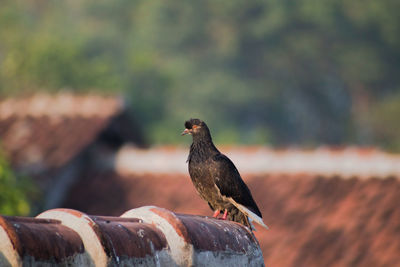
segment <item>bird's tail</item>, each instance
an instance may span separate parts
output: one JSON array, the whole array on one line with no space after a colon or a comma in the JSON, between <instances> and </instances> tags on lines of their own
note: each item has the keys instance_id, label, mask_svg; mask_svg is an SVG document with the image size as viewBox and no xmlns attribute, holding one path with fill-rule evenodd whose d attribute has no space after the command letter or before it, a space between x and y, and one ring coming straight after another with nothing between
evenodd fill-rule
<instances>
[{"instance_id":1,"label":"bird's tail","mask_svg":"<svg viewBox=\"0 0 400 267\"><path fill-rule=\"evenodd\" d=\"M233 208L229 210L228 215L228 220L237 222L242 224L248 227L250 230L255 231L257 231L256 230L253 224L251 223L252 219L249 219L249 217L234 206Z\"/></svg>"},{"instance_id":2,"label":"bird's tail","mask_svg":"<svg viewBox=\"0 0 400 267\"><path fill-rule=\"evenodd\" d=\"M232 199L232 204L235 206L243 213L248 217L248 222L250 226L250 228L255 229L254 225L252 223L253 221L267 229L269 229L267 225L266 226L262 219L262 218L244 206L238 203Z\"/></svg>"},{"instance_id":3,"label":"bird's tail","mask_svg":"<svg viewBox=\"0 0 400 267\"><path fill-rule=\"evenodd\" d=\"M252 224L253 220L251 218L245 215L244 215L246 222L247 226L253 231L256 231L256 229L253 223Z\"/></svg>"}]
</instances>

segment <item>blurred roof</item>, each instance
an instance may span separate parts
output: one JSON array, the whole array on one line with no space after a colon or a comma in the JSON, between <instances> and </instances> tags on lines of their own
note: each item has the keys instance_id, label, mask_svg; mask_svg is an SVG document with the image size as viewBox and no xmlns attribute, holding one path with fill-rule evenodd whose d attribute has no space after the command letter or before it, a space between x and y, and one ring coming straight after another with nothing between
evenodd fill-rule
<instances>
[{"instance_id":1,"label":"blurred roof","mask_svg":"<svg viewBox=\"0 0 400 267\"><path fill-rule=\"evenodd\" d=\"M240 173L245 174L284 174L291 175L304 174L311 175L332 176L337 175L343 177L358 177L362 178L375 177L385 178L391 176L400 177L400 155L390 154L375 148L343 147L344 148L324 147L320 147L314 150L307 150L294 148L286 149L274 149L259 146L261 147L221 147L221 152L225 154L234 162ZM187 165L186 160L189 152L189 148L170 147L156 147L152 149L139 149L134 147L126 146L119 151L116 160L116 167L119 172L125 174L152 173L156 174L165 173L170 173L187 174Z\"/></svg>"},{"instance_id":2,"label":"blurred roof","mask_svg":"<svg viewBox=\"0 0 400 267\"><path fill-rule=\"evenodd\" d=\"M304 174L294 175L272 175L265 174L256 176L250 175L242 175L261 211L265 222L271 228L267 231L256 225L257 231L255 233L263 251L266 266L400 266L400 210L398 206L400 199L400 180L395 178L343 179L337 176L325 177ZM94 170L81 180L71 190L68 199L64 204L67 208L77 208L91 214L119 215L126 209L149 205L161 206L179 213L206 215L210 216L212 212L205 201L200 198L194 188L188 174L135 174L123 175L111 172L99 172Z\"/></svg>"},{"instance_id":3,"label":"blurred roof","mask_svg":"<svg viewBox=\"0 0 400 267\"><path fill-rule=\"evenodd\" d=\"M86 118L99 117L108 117L115 114L122 109L123 105L122 101L115 97L108 97L90 94L86 95L80 95L64 92L53 95L39 93L29 97L15 98L9 98L3 99L0 103L0 119L4 120L10 117L45 117L55 119L62 117L82 117Z\"/></svg>"},{"instance_id":4,"label":"blurred roof","mask_svg":"<svg viewBox=\"0 0 400 267\"><path fill-rule=\"evenodd\" d=\"M12 165L19 169L29 169L32 173L62 166L77 155L81 150L94 140L97 135L106 127L110 119L118 114L123 108L123 103L119 98L94 95L75 95L68 93L59 93L54 95L38 94L28 97L4 99L0 101L0 135L1 145Z\"/></svg>"}]
</instances>

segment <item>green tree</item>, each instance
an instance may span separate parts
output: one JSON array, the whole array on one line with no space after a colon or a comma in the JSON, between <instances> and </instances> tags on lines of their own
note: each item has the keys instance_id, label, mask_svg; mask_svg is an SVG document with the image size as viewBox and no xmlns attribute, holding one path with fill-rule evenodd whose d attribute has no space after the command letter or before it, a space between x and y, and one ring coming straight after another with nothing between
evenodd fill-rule
<instances>
[{"instance_id":1,"label":"green tree","mask_svg":"<svg viewBox=\"0 0 400 267\"><path fill-rule=\"evenodd\" d=\"M30 191L32 190L32 185L27 178L20 177L13 172L5 158L1 153L0 156L0 214L5 215L28 215L30 212L30 205L28 196Z\"/></svg>"},{"instance_id":2,"label":"green tree","mask_svg":"<svg viewBox=\"0 0 400 267\"><path fill-rule=\"evenodd\" d=\"M34 4L26 0L18 1L4 0L0 12L0 93L8 95L16 91L33 92L37 90L57 91L61 88L83 92L91 91L124 94L152 143L182 142L176 132L187 117L200 117L208 122L219 142L243 143L316 145L320 143L333 144L344 144L348 143L387 146L381 137L382 129L391 127L388 123L378 124L369 115L368 110L382 109L391 97L398 94L400 89L400 21L398 0L337 1L333 0L264 1L208 0L200 2L176 0L168 1L121 0L43 1Z\"/></svg>"},{"instance_id":3,"label":"green tree","mask_svg":"<svg viewBox=\"0 0 400 267\"><path fill-rule=\"evenodd\" d=\"M376 142L380 144L386 149L393 151L400 151L400 125L399 121L400 115L400 94L392 96L385 99L371 109L368 115L371 117L372 125L374 132L374 137Z\"/></svg>"}]
</instances>

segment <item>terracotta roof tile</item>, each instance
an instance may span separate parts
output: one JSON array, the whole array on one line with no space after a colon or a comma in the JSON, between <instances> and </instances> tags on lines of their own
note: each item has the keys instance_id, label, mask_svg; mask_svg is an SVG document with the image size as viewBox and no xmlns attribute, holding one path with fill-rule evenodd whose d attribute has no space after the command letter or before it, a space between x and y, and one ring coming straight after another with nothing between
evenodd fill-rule
<instances>
[{"instance_id":1,"label":"terracotta roof tile","mask_svg":"<svg viewBox=\"0 0 400 267\"><path fill-rule=\"evenodd\" d=\"M10 117L48 117L54 119L61 117L74 117L76 116L88 118L93 117L108 117L120 111L122 107L122 101L114 97L105 97L97 95L78 95L64 92L55 95L43 94L39 93L30 97L16 98L7 98L0 101L0 120L4 120Z\"/></svg>"},{"instance_id":2,"label":"terracotta roof tile","mask_svg":"<svg viewBox=\"0 0 400 267\"><path fill-rule=\"evenodd\" d=\"M61 93L53 96L40 94L27 98L11 98L0 101L0 138L2 146L14 167L21 168L30 168L30 171L41 171L62 166L77 155L82 149L92 142L102 129L106 126L110 119L121 111L122 107L120 100L114 97L102 97L93 95L79 96Z\"/></svg>"},{"instance_id":3,"label":"terracotta roof tile","mask_svg":"<svg viewBox=\"0 0 400 267\"><path fill-rule=\"evenodd\" d=\"M267 266L395 266L400 265L400 210L397 205L400 201L400 180L396 178L371 178L367 179L353 178L344 179L337 176L324 177L312 175L299 174L295 175L245 175L244 178L260 208L265 222L270 226L270 230L264 231L259 226L256 234L261 246ZM210 216L212 212L207 205L197 194L188 175L172 174L161 174L123 175L110 172L106 173L88 173L86 179L82 178L70 193L65 206L84 210L90 213L98 213L116 215L125 209L148 205L162 206L175 212Z\"/></svg>"},{"instance_id":4,"label":"terracotta roof tile","mask_svg":"<svg viewBox=\"0 0 400 267\"><path fill-rule=\"evenodd\" d=\"M304 173L311 175L316 175L329 176L336 175L347 178L356 177L364 178L375 177L379 177L383 178L391 176L395 176L400 177L400 155L387 153L375 148L364 148L352 147L340 148L320 147L314 150L307 150L295 148L281 149L274 149L259 146L261 147L221 147L221 152L229 156L242 174L285 174L292 175ZM118 152L116 159L116 167L119 172L123 174L134 174L153 173L157 174L168 173L187 174L187 165L186 161L188 154L188 148L170 147L155 147L151 149L139 149L134 147L126 146Z\"/></svg>"}]
</instances>

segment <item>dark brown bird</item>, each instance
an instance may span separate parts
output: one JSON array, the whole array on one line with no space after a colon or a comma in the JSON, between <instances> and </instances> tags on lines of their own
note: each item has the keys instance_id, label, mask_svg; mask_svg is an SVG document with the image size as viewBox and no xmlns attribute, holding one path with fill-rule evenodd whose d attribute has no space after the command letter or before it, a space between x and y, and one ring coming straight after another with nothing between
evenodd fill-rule
<instances>
[{"instance_id":1,"label":"dark brown bird","mask_svg":"<svg viewBox=\"0 0 400 267\"><path fill-rule=\"evenodd\" d=\"M213 217L217 217L221 212L224 212L222 219L227 219L238 222L248 227L252 230L256 230L251 222L254 221L268 229L268 227L263 222L261 213L256 204L249 190L232 161L218 150L213 143L208 127L204 122L198 119L191 119L185 122L185 129L181 135L192 134L193 142L190 147L190 152L188 158L190 176L193 183L200 196L205 200L214 212Z\"/></svg>"}]
</instances>

